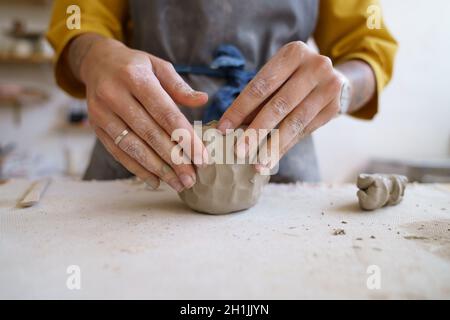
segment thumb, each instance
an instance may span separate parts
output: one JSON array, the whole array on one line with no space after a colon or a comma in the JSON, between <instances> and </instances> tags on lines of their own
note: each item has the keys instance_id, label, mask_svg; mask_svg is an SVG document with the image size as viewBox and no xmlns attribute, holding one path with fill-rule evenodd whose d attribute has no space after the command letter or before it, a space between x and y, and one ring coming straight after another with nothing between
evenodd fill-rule
<instances>
[{"instance_id":1,"label":"thumb","mask_svg":"<svg viewBox=\"0 0 450 320\"><path fill-rule=\"evenodd\" d=\"M200 107L207 103L208 99L208 94L204 92L193 90L176 71L172 64L164 60L149 55L152 63L154 75L160 80L161 85L176 103L184 106L193 108Z\"/></svg>"}]
</instances>

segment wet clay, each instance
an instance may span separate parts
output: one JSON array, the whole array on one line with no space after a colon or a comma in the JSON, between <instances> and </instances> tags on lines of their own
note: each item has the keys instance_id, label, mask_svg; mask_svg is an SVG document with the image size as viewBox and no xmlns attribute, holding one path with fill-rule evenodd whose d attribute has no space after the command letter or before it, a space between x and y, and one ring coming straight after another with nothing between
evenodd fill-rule
<instances>
[{"instance_id":1,"label":"wet clay","mask_svg":"<svg viewBox=\"0 0 450 320\"><path fill-rule=\"evenodd\" d=\"M401 175L368 174L359 174L357 181L357 186L359 189L357 193L360 207L365 210L374 210L389 205L389 206L396 205L401 202L408 181L406 177Z\"/></svg>"},{"instance_id":2,"label":"wet clay","mask_svg":"<svg viewBox=\"0 0 450 320\"><path fill-rule=\"evenodd\" d=\"M254 166L246 160L244 164L222 164L214 163L202 168L197 168L197 179L194 186L179 193L180 198L192 209L199 212L211 214L226 214L247 209L255 205L259 197L264 186L268 183L270 176L266 175L261 175L255 171ZM207 138L203 133L203 141L208 150L211 159L211 150L213 149L217 152L221 152L225 155L234 154L234 144L225 143L225 136L223 136L216 130L207 130L216 127L217 122L212 122L202 127L202 132L214 133L214 138L207 142ZM219 147L214 148L211 144L215 144Z\"/></svg>"}]
</instances>

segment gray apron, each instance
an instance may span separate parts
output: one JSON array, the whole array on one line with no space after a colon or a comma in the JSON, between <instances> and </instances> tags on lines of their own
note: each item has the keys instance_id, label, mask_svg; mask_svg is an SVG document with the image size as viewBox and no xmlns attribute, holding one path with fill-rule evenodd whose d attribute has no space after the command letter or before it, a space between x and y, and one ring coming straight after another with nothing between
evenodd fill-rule
<instances>
[{"instance_id":1,"label":"gray apron","mask_svg":"<svg viewBox=\"0 0 450 320\"><path fill-rule=\"evenodd\" d=\"M131 19L133 23L132 47L152 54L175 64L190 65L210 65L214 50L221 44L231 44L240 49L246 59L246 68L250 70L258 70L286 43L297 40L306 42L314 30L317 19L319 0L148 0L129 0ZM281 160L278 173L272 177L271 181L280 182L288 182L303 181L314 182L319 180L319 172L312 137L308 136L291 149ZM132 175L110 155L98 140L96 142L91 159L84 178L102 180L127 178ZM212 96L223 83L223 80L200 75L188 75L183 77L194 89L204 91ZM201 120L203 109L190 109L180 106L181 110L190 121Z\"/></svg>"}]
</instances>

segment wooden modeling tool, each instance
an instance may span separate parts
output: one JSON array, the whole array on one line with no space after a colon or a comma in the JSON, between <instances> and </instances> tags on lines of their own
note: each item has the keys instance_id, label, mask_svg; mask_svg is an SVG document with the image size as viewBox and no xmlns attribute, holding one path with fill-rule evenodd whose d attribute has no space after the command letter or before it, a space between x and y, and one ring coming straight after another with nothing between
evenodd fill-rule
<instances>
[{"instance_id":1,"label":"wooden modeling tool","mask_svg":"<svg viewBox=\"0 0 450 320\"><path fill-rule=\"evenodd\" d=\"M40 179L33 182L25 194L23 198L18 204L18 206L23 208L30 207L36 204L40 201L43 196L43 195L51 182L51 178L42 178L44 179Z\"/></svg>"}]
</instances>

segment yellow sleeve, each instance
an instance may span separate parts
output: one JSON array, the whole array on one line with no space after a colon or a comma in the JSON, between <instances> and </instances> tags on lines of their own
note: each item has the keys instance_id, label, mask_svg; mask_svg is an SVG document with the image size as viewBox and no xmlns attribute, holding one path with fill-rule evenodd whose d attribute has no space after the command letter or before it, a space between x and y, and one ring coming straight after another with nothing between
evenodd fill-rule
<instances>
[{"instance_id":1,"label":"yellow sleeve","mask_svg":"<svg viewBox=\"0 0 450 320\"><path fill-rule=\"evenodd\" d=\"M127 0L56 0L53 5L51 19L48 31L46 37L55 50L55 62L54 71L57 84L64 90L71 95L82 99L85 95L85 87L74 76L62 58L62 54L65 48L74 37L83 33L89 32L96 33L109 38L114 38L122 41L124 36L124 31L123 27L126 23L128 11L128 4ZM67 13L67 8L72 5L77 5L80 9L80 28L70 30L66 23L72 12Z\"/></svg>"},{"instance_id":2,"label":"yellow sleeve","mask_svg":"<svg viewBox=\"0 0 450 320\"><path fill-rule=\"evenodd\" d=\"M378 96L390 80L392 76L394 60L397 49L397 43L387 29L381 16L379 16L379 28L377 28L377 13L381 13L379 0L321 0L317 27L314 36L316 42L321 53L331 58L335 64L354 59L360 59L369 64L373 70L376 78L377 92L372 100L352 115L364 119L372 119L378 110Z\"/></svg>"}]
</instances>

